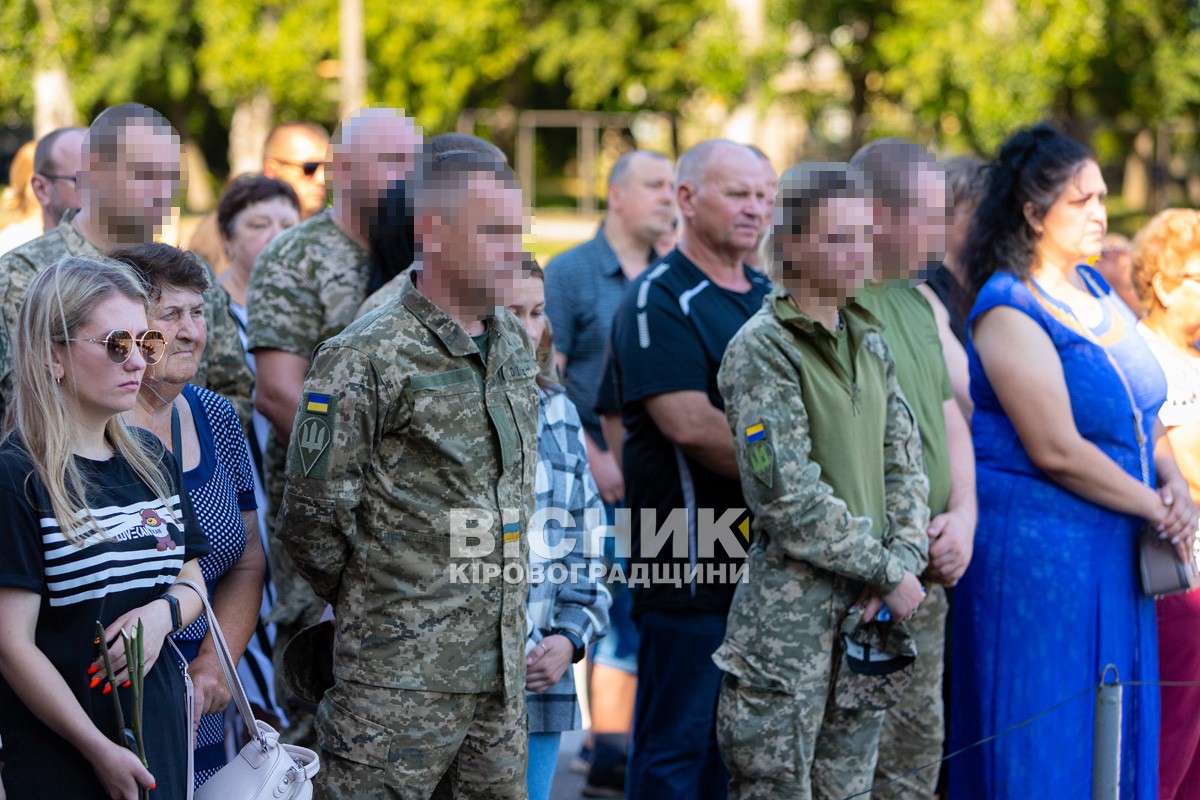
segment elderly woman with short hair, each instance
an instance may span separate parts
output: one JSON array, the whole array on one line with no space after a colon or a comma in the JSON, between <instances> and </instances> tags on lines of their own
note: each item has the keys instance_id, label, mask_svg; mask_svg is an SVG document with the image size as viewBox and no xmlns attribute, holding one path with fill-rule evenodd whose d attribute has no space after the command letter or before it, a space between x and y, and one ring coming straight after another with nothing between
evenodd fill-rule
<instances>
[{"instance_id":1,"label":"elderly woman with short hair","mask_svg":"<svg viewBox=\"0 0 1200 800\"><path fill-rule=\"evenodd\" d=\"M127 422L152 431L181 464L183 481L198 520L209 539L212 552L199 561L210 598L235 662L240 659L257 624L266 562L258 532L252 473L241 424L227 399L191 383L207 342L203 293L209 288L207 274L195 255L166 245L146 244L117 250L112 256L133 268L147 287L151 302L148 318L166 337L166 352L161 361L147 368L134 408L125 414ZM189 669L195 688L195 707L199 721L195 757L195 785L201 785L225 764L223 712L232 698L204 618L176 633L175 642L190 663Z\"/></svg>"},{"instance_id":2,"label":"elderly woman with short hair","mask_svg":"<svg viewBox=\"0 0 1200 800\"><path fill-rule=\"evenodd\" d=\"M1134 285L1146 314L1137 327L1167 377L1167 400L1158 414L1193 500L1200 500L1200 351L1195 344L1200 337L1200 211L1171 208L1153 218L1133 242ZM1163 686L1161 690L1160 750L1159 759L1159 800L1193 797L1200 786L1200 686ZM1159 637L1160 679L1165 682L1192 682L1200 680L1200 590L1159 599L1156 603Z\"/></svg>"}]
</instances>

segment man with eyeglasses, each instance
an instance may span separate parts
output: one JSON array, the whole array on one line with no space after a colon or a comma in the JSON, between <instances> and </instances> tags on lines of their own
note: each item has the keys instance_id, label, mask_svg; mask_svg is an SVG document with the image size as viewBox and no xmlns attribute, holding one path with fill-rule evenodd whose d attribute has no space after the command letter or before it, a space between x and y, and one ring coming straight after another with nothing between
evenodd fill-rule
<instances>
[{"instance_id":1,"label":"man with eyeglasses","mask_svg":"<svg viewBox=\"0 0 1200 800\"><path fill-rule=\"evenodd\" d=\"M278 235L258 256L247 291L248 349L256 356L257 378L256 408L272 423L266 453L269 560L277 597L271 616L277 627L277 641L284 643L303 628L319 621L325 605L295 570L286 552L277 543L273 517L282 499L286 451L314 349L352 322L367 293L373 267L368 250L368 224L388 186L410 174L424 141L413 121L394 109L364 108L343 122L335 134L328 167L334 192L333 207ZM287 736L294 742L311 742L311 714L289 702L285 706L291 724ZM277 680L282 676L282 647L275 648ZM278 684L280 698L289 696L286 687Z\"/></svg>"},{"instance_id":2,"label":"man with eyeglasses","mask_svg":"<svg viewBox=\"0 0 1200 800\"><path fill-rule=\"evenodd\" d=\"M119 245L151 242L171 216L173 199L179 192L181 173L181 146L178 134L160 113L141 104L126 103L104 110L87 130L76 178L79 195L79 211L67 210L57 226L40 237L0 257L0 412L12 390L12 363L9 345L27 288L37 272L67 256L102 256ZM228 311L229 297L210 274L212 288L204 296L207 308L208 344L193 383L229 398L243 419L249 419L253 380L242 351L235 322Z\"/></svg>"},{"instance_id":3,"label":"man with eyeglasses","mask_svg":"<svg viewBox=\"0 0 1200 800\"><path fill-rule=\"evenodd\" d=\"M58 128L42 137L37 143L34 158L34 172L30 183L43 211L43 231L49 231L56 227L66 212L81 207L76 177L81 168L83 143L88 129L81 127Z\"/></svg>"}]
</instances>

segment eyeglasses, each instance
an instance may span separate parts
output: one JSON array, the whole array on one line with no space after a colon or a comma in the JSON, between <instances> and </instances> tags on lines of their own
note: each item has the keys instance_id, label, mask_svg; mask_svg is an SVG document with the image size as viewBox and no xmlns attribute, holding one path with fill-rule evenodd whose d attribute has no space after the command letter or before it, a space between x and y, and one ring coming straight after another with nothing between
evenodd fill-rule
<instances>
[{"instance_id":1,"label":"eyeglasses","mask_svg":"<svg viewBox=\"0 0 1200 800\"><path fill-rule=\"evenodd\" d=\"M157 364L165 354L166 338L162 331L148 330L136 337L126 330L114 330L103 339L66 339L67 342L83 342L105 344L110 361L117 364L124 364L132 353L134 344L138 346L146 363L150 365Z\"/></svg>"},{"instance_id":2,"label":"eyeglasses","mask_svg":"<svg viewBox=\"0 0 1200 800\"><path fill-rule=\"evenodd\" d=\"M39 173L43 177L49 180L62 180L71 182L73 184L77 184L77 176L73 175L59 175L42 172Z\"/></svg>"},{"instance_id":3,"label":"eyeglasses","mask_svg":"<svg viewBox=\"0 0 1200 800\"><path fill-rule=\"evenodd\" d=\"M313 177L317 171L323 166L324 161L315 161L293 162L273 157L269 160L288 166L300 168L306 177Z\"/></svg>"}]
</instances>

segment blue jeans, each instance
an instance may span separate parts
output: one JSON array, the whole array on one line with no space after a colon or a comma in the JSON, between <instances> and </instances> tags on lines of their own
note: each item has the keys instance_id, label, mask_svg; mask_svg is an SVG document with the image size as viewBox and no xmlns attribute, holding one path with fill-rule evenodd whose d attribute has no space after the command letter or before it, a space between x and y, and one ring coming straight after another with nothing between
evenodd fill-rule
<instances>
[{"instance_id":1,"label":"blue jeans","mask_svg":"<svg viewBox=\"0 0 1200 800\"><path fill-rule=\"evenodd\" d=\"M554 779L558 756L561 736L561 732L542 732L540 733L530 733L528 737L528 757L527 784L529 800L548 800Z\"/></svg>"},{"instance_id":2,"label":"blue jeans","mask_svg":"<svg viewBox=\"0 0 1200 800\"><path fill-rule=\"evenodd\" d=\"M715 738L716 709L722 674L710 658L724 639L725 616L714 614L683 614L650 611L642 614L639 620L640 642L633 736L626 789L628 800L725 800L730 777L721 760Z\"/></svg>"},{"instance_id":3,"label":"blue jeans","mask_svg":"<svg viewBox=\"0 0 1200 800\"><path fill-rule=\"evenodd\" d=\"M626 583L608 584L612 599L609 615L610 623L608 633L592 648L591 657L593 662L632 675L637 675L638 632L632 620L632 595ZM616 556L616 541L612 538L605 538L603 558L606 564L619 563L627 575L630 559ZM624 505L623 501L614 504L605 504L606 523L614 526L616 510Z\"/></svg>"}]
</instances>

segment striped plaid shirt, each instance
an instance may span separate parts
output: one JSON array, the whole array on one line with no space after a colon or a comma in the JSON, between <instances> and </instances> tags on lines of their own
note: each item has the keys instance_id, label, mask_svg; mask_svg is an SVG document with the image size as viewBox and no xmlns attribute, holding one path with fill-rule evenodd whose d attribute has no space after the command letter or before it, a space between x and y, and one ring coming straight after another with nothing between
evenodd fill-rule
<instances>
[{"instance_id":1,"label":"striped plaid shirt","mask_svg":"<svg viewBox=\"0 0 1200 800\"><path fill-rule=\"evenodd\" d=\"M581 422L577 410L563 391L540 392L536 483L536 511L554 508L568 512L576 525L568 531L556 521L549 521L539 530L531 526L530 563L543 575L539 583L531 581L527 612L527 652L557 629L572 632L586 645L600 639L607 631L611 596L603 583L588 575L589 567L601 559L585 556L585 512L590 508L601 526L605 522L602 503L589 469ZM582 725L572 669L568 668L558 683L544 692L526 694L530 733L576 730ZM570 552L558 559L544 557L552 550L558 550L564 539L572 543ZM576 580L551 580L556 575L561 575L574 575Z\"/></svg>"}]
</instances>

